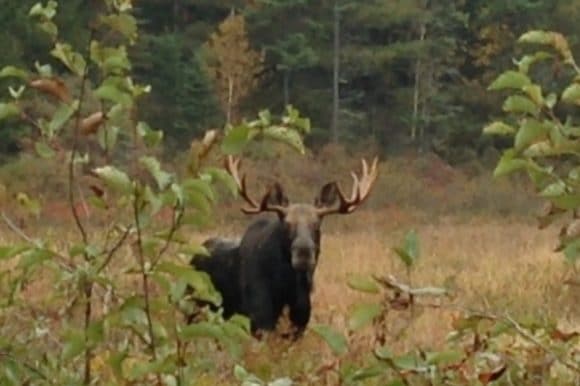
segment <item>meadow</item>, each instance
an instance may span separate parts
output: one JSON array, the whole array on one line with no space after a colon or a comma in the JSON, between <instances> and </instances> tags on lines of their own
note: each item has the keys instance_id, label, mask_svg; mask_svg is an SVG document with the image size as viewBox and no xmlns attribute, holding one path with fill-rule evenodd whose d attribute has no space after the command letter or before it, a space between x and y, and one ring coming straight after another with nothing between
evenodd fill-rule
<instances>
[{"instance_id":1,"label":"meadow","mask_svg":"<svg viewBox=\"0 0 580 386\"><path fill-rule=\"evenodd\" d=\"M539 230L534 215L540 204L526 186L517 180L493 180L488 172L473 173L451 167L433 155L419 157L399 157L385 160L381 165L381 175L371 199L353 215L328 218L323 226L322 252L315 280L312 323L325 323L346 334L349 313L358 302L373 300L373 295L362 294L349 288L346 282L354 275L389 274L416 287L450 285L455 297L440 302L437 307L404 309L390 313L385 326L388 345L393 352L402 353L415 349L442 350L459 309L473 309L493 313L508 312L518 317L552 318L565 330L578 330L580 326L580 295L576 288L563 285L569 269L561 256L553 251L556 243L557 226ZM300 341L292 344L273 334L261 342L253 341L245 345L241 362L247 369L266 380L289 375L300 384L336 384L336 375L323 370L334 358L326 343L309 330ZM348 182L348 170L357 166L359 154L345 154L334 148L309 158L278 157L275 163L265 157L245 166L259 191L261 185L273 178L281 180L296 200L307 200L321 184L320 176L338 175L345 187ZM28 235L42 235L57 247L64 248L76 235L65 204L57 200L58 187L54 192L44 191L42 220L21 217L22 232ZM202 241L207 237L218 235L232 238L240 235L249 219L239 212L240 200L226 196L215 208L216 217L213 223L186 236L192 241ZM209 341L194 349L193 355L207 356L205 375L196 380L197 385L237 385L232 369L234 361ZM60 323L64 317L75 318L80 315L61 315L62 303L49 301L49 293L56 291L48 274L33 282L25 283L22 295L42 319ZM420 259L410 273L392 250L412 228L420 239ZM370 327L350 338L349 358L362 363L369 354L372 339ZM132 260L130 248L125 248L122 258L111 266L123 280L127 291L138 291L138 281L122 273ZM2 333L16 333L18 329L33 327L25 323L20 324L18 315L4 314L0 319ZM3 226L0 236L2 244L17 242L20 236ZM18 176L11 175L15 166L6 166L0 173L5 181ZM27 183L30 189L40 189L33 182L14 179L16 185ZM96 309L105 306L103 293L97 295ZM87 221L94 221L97 214L86 212ZM58 178L54 177L50 183L58 186ZM4 262L2 269L8 271L11 267ZM99 370L99 360L92 364Z\"/></svg>"}]
</instances>

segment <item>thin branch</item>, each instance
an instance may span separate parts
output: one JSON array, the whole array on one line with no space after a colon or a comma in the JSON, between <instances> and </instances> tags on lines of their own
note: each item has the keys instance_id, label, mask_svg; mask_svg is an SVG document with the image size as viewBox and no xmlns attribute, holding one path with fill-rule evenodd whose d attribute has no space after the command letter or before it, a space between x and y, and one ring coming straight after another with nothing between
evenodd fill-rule
<instances>
[{"instance_id":1,"label":"thin branch","mask_svg":"<svg viewBox=\"0 0 580 386\"><path fill-rule=\"evenodd\" d=\"M2 357L10 361L20 364L30 371L37 375L39 377L46 382L50 384L54 384L54 381L53 381L45 374L43 372L32 365L26 362L22 362L22 358L16 358L11 354L5 351L0 351L0 357Z\"/></svg>"},{"instance_id":2,"label":"thin branch","mask_svg":"<svg viewBox=\"0 0 580 386\"><path fill-rule=\"evenodd\" d=\"M132 226L129 226L125 231L121 237L117 242L109 251L106 258L105 259L102 263L97 270L97 273L100 273L109 264L116 253L122 246L131 232L132 230Z\"/></svg>"},{"instance_id":3,"label":"thin branch","mask_svg":"<svg viewBox=\"0 0 580 386\"><path fill-rule=\"evenodd\" d=\"M32 245L36 248L44 248L39 242L26 235L22 229L20 229L2 210L1 216L5 224L17 235L28 243ZM64 269L70 272L76 268L72 264L67 261L67 257L55 251L50 251L53 256L57 258L57 263Z\"/></svg>"},{"instance_id":4,"label":"thin branch","mask_svg":"<svg viewBox=\"0 0 580 386\"><path fill-rule=\"evenodd\" d=\"M575 372L580 374L580 366L570 361L563 357L541 342L535 337L527 331L516 321L508 314L506 314L503 319L505 319L517 332L521 336L541 349L546 353L554 357L556 360L569 369Z\"/></svg>"},{"instance_id":5,"label":"thin branch","mask_svg":"<svg viewBox=\"0 0 580 386\"><path fill-rule=\"evenodd\" d=\"M407 284L401 283L392 275L383 276L385 277L375 275L374 278L380 283L386 287L393 290L413 296L434 296L438 297L443 296L452 296L449 290L445 288L435 287L431 287L413 288Z\"/></svg>"},{"instance_id":6,"label":"thin branch","mask_svg":"<svg viewBox=\"0 0 580 386\"><path fill-rule=\"evenodd\" d=\"M154 268L159 262L164 254L168 249L173 241L173 237L175 233L180 226L184 211L183 208L179 208L177 204L173 208L173 215L172 224L168 235L162 248L159 250L158 254L152 262L151 266ZM174 214L180 209L176 217Z\"/></svg>"},{"instance_id":7,"label":"thin branch","mask_svg":"<svg viewBox=\"0 0 580 386\"><path fill-rule=\"evenodd\" d=\"M39 242L35 240L34 240L27 235L6 215L4 211L3 210L1 214L4 221L9 228L16 234L21 238L36 247L40 247L41 246Z\"/></svg>"},{"instance_id":8,"label":"thin branch","mask_svg":"<svg viewBox=\"0 0 580 386\"><path fill-rule=\"evenodd\" d=\"M139 194L136 187L135 189L133 199L133 213L136 227L137 237L137 256L141 271L145 305L144 304L150 338L149 346L152 352L153 358L155 361L157 358L155 341L150 306L150 297L148 281L148 274L146 270L144 253L143 248L142 232L139 213L139 205L138 200Z\"/></svg>"},{"instance_id":9,"label":"thin branch","mask_svg":"<svg viewBox=\"0 0 580 386\"><path fill-rule=\"evenodd\" d=\"M73 130L73 143L68 168L68 202L74 218L77 228L81 234L84 245L88 245L88 234L81 220L75 204L75 195L74 190L76 180L75 171L75 159L78 151L82 109L84 102L89 71L89 65L86 64L81 78L81 82L78 100L78 107L75 113L75 124ZM90 325L92 314L92 293L93 285L90 280L85 279L84 288L85 302L84 322L85 342L88 343L88 329ZM84 367L84 375L83 384L87 386L91 384L91 364L92 350L87 343L85 350ZM87 57L90 52L90 48L95 31L91 27L86 48ZM90 257L85 250L84 255L85 261L89 261Z\"/></svg>"}]
</instances>

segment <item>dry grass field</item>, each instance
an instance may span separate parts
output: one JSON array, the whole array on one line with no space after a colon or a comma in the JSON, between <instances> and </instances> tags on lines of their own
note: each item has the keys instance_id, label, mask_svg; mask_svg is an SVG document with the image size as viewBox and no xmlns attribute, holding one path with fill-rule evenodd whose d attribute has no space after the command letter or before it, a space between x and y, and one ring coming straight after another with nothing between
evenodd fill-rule
<instances>
[{"instance_id":1,"label":"dry grass field","mask_svg":"<svg viewBox=\"0 0 580 386\"><path fill-rule=\"evenodd\" d=\"M444 301L442 308L392 312L388 318L388 345L395 352L403 352L419 347L427 350L443 347L455 312L460 307L496 312L508 311L516 316L530 315L554 318L565 328L580 329L580 292L563 285L568 268L561 256L553 252L557 228L538 230L531 212L527 216L515 210L508 214L504 208L517 208L517 203L503 202L513 196L512 191L500 188L495 191L472 180L438 186L425 193L426 185L418 185L417 180L403 180L401 174L389 177L391 182L379 181L379 188L388 192L392 200L387 204L380 194L364 208L352 215L329 218L323 226L322 252L315 280L312 323L326 323L340 331L346 331L349 312L357 302L378 300L372 296L355 292L346 285L350 275L390 274L415 286L439 286L452 282L456 293L455 299ZM247 369L266 379L281 376L297 377L315 370L332 357L330 351L322 340L309 330L301 341L291 344L272 336L261 342L250 342L246 347L242 362ZM216 209L220 218L209 230L189 235L192 241L201 241L210 235L238 236L249 220L237 211L237 203L231 201ZM23 296L42 313L58 319L56 305L45 302L46 295L54 290L51 277L39 275L38 280L25 285ZM56 247L65 251L76 231L65 220L56 224L42 222L25 229L28 234L43 235ZM391 248L399 244L409 229L415 229L420 240L421 256L410 276ZM227 355L211 349L216 354L206 360L218 368L218 380L214 371L208 372L206 383L199 379L198 385L236 384L232 371L232 361ZM370 331L364 331L352 337L350 357L363 362L370 349ZM0 315L0 326L5 331L16 331L19 325L6 327L19 319ZM4 226L0 230L0 241L4 244L16 241L17 237ZM123 252L126 256L112 265L119 269L134 262L128 249ZM421 205L413 206L413 197L427 196ZM54 212L67 209L49 201ZM127 290L138 283L127 276ZM9 264L0 262L0 270L10 270ZM200 355L207 355L207 345L200 349ZM484 210L476 211L470 209L481 204ZM412 186L399 192L394 187ZM499 209L487 211L485 205ZM441 203L441 207L428 209Z\"/></svg>"},{"instance_id":2,"label":"dry grass field","mask_svg":"<svg viewBox=\"0 0 580 386\"><path fill-rule=\"evenodd\" d=\"M375 300L371 295L361 294L349 288L346 283L350 275L392 274L403 281L407 280L406 271L391 247L400 243L406 230L414 227L419 235L421 246L421 258L410 277L414 286L440 286L451 277L457 294L452 301L444 301L442 309L427 309L418 315L411 315L409 311L394 312L389 319L389 346L398 353L420 347L426 350L442 348L451 329L452 318L458 307L500 313L507 311L518 317L532 316L555 318L563 328L580 328L580 293L562 284L568 269L561 256L553 252L556 229L538 230L533 221L505 218L475 218L467 221L463 218L449 217L415 226L410 222L394 227L388 225L388 213L362 211L348 219L335 219L324 234L320 264L317 271L313 307L313 323L326 323L346 333L348 313L357 302ZM316 335L310 331L302 341L290 346L274 338L274 344L256 344L246 358L247 367L267 379L275 375L283 375L306 371L313 369L332 357L330 352ZM353 338L354 355L366 355L370 349L369 339L364 332ZM223 231L223 236L234 236L238 229ZM351 230L340 229L342 222L349 222Z\"/></svg>"}]
</instances>

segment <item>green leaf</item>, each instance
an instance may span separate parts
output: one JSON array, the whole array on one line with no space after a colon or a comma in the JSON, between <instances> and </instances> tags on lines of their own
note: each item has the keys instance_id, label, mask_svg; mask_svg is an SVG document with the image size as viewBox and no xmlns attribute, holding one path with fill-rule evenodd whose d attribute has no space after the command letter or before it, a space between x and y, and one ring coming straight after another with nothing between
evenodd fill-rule
<instances>
[{"instance_id":1,"label":"green leaf","mask_svg":"<svg viewBox=\"0 0 580 386\"><path fill-rule=\"evenodd\" d=\"M211 302L217 306L221 305L222 299L221 295L214 287L210 277L206 272L198 271L187 265L182 266L168 262L161 262L156 268L156 272L163 272L171 274L178 280L183 280L194 289L196 298Z\"/></svg>"},{"instance_id":2,"label":"green leaf","mask_svg":"<svg viewBox=\"0 0 580 386\"><path fill-rule=\"evenodd\" d=\"M39 201L35 199L30 198L26 193L19 192L16 197L18 205L24 209L28 212L36 216L40 216L41 207Z\"/></svg>"},{"instance_id":3,"label":"green leaf","mask_svg":"<svg viewBox=\"0 0 580 386\"><path fill-rule=\"evenodd\" d=\"M405 265L406 267L410 267L413 266L414 260L403 248L399 247L393 247L392 249Z\"/></svg>"},{"instance_id":4,"label":"green leaf","mask_svg":"<svg viewBox=\"0 0 580 386\"><path fill-rule=\"evenodd\" d=\"M343 355L347 353L348 349L348 344L346 339L343 334L340 333L330 327L326 325L320 324L312 325L311 329L325 341L329 346L335 355Z\"/></svg>"},{"instance_id":5,"label":"green leaf","mask_svg":"<svg viewBox=\"0 0 580 386\"><path fill-rule=\"evenodd\" d=\"M508 112L524 114L529 114L535 116L539 115L539 107L531 100L527 97L519 95L512 95L507 98L504 103L502 107L504 111Z\"/></svg>"},{"instance_id":6,"label":"green leaf","mask_svg":"<svg viewBox=\"0 0 580 386\"><path fill-rule=\"evenodd\" d=\"M574 193L570 194L561 194L557 196L550 198L550 201L558 208L566 210L574 210L580 207L580 193Z\"/></svg>"},{"instance_id":7,"label":"green leaf","mask_svg":"<svg viewBox=\"0 0 580 386\"><path fill-rule=\"evenodd\" d=\"M549 94L548 94L546 98L545 99L545 106L551 109L555 106L558 100L558 96L554 93L553 92Z\"/></svg>"},{"instance_id":8,"label":"green leaf","mask_svg":"<svg viewBox=\"0 0 580 386\"><path fill-rule=\"evenodd\" d=\"M417 235L415 230L410 230L405 236L404 242L402 247L394 247L393 250L399 257L407 267L412 267L419 257L419 243Z\"/></svg>"},{"instance_id":9,"label":"green leaf","mask_svg":"<svg viewBox=\"0 0 580 386\"><path fill-rule=\"evenodd\" d=\"M84 72L86 68L86 62L84 58L80 53L74 52L72 48L69 44L65 43L61 43L57 42L53 50L51 51L51 55L55 57L61 61L69 70L78 76L83 76Z\"/></svg>"},{"instance_id":10,"label":"green leaf","mask_svg":"<svg viewBox=\"0 0 580 386\"><path fill-rule=\"evenodd\" d=\"M188 325L182 328L179 336L185 339L206 338L211 338L221 340L225 337L223 329L218 325L214 323L210 322L200 322Z\"/></svg>"},{"instance_id":11,"label":"green leaf","mask_svg":"<svg viewBox=\"0 0 580 386\"><path fill-rule=\"evenodd\" d=\"M534 119L526 119L525 121L519 129L515 137L514 147L517 152L521 151L540 139L545 139L549 133L549 130L546 125Z\"/></svg>"},{"instance_id":12,"label":"green leaf","mask_svg":"<svg viewBox=\"0 0 580 386\"><path fill-rule=\"evenodd\" d=\"M164 190L173 182L174 176L171 174L162 170L159 161L153 157L149 156L141 157L140 161L146 168L156 181L159 189Z\"/></svg>"},{"instance_id":13,"label":"green leaf","mask_svg":"<svg viewBox=\"0 0 580 386\"><path fill-rule=\"evenodd\" d=\"M196 192L203 194L206 198L212 202L216 202L216 197L214 192L211 186L207 181L202 179L197 179L189 178L182 181L182 186L186 194L191 191Z\"/></svg>"},{"instance_id":14,"label":"green leaf","mask_svg":"<svg viewBox=\"0 0 580 386\"><path fill-rule=\"evenodd\" d=\"M212 181L216 180L224 184L233 196L237 196L238 192L238 188L236 183L234 179L225 169L212 167L208 167L203 170L203 175L206 175L210 177Z\"/></svg>"},{"instance_id":15,"label":"green leaf","mask_svg":"<svg viewBox=\"0 0 580 386\"><path fill-rule=\"evenodd\" d=\"M49 159L54 158L55 154L55 151L43 141L36 141L35 144L35 150L39 156L45 159Z\"/></svg>"},{"instance_id":16,"label":"green leaf","mask_svg":"<svg viewBox=\"0 0 580 386\"><path fill-rule=\"evenodd\" d=\"M515 151L512 149L508 149L510 150L505 151L497 165L493 173L494 177L498 177L506 175L520 169L527 168L528 162L523 159L515 158Z\"/></svg>"},{"instance_id":17,"label":"green leaf","mask_svg":"<svg viewBox=\"0 0 580 386\"><path fill-rule=\"evenodd\" d=\"M580 239L576 239L576 240L567 243L563 251L565 257L568 262L572 264L576 264L576 263L580 257Z\"/></svg>"},{"instance_id":18,"label":"green leaf","mask_svg":"<svg viewBox=\"0 0 580 386\"><path fill-rule=\"evenodd\" d=\"M98 98L109 101L113 103L119 104L125 107L131 107L133 103L133 98L131 94L127 92L127 87L126 80L116 77L110 77L105 79L101 85L96 89L94 93Z\"/></svg>"},{"instance_id":19,"label":"green leaf","mask_svg":"<svg viewBox=\"0 0 580 386\"><path fill-rule=\"evenodd\" d=\"M14 103L0 103L0 120L2 120L20 115L20 108Z\"/></svg>"},{"instance_id":20,"label":"green leaf","mask_svg":"<svg viewBox=\"0 0 580 386\"><path fill-rule=\"evenodd\" d=\"M493 135L512 135L516 133L516 129L513 127L502 122L498 121L489 124L483 128L483 132L484 134Z\"/></svg>"},{"instance_id":21,"label":"green leaf","mask_svg":"<svg viewBox=\"0 0 580 386\"><path fill-rule=\"evenodd\" d=\"M14 66L6 66L0 70L0 78L10 77L14 77L19 78L23 80L28 80L30 75L27 71L18 68Z\"/></svg>"},{"instance_id":22,"label":"green leaf","mask_svg":"<svg viewBox=\"0 0 580 386\"><path fill-rule=\"evenodd\" d=\"M459 350L448 350L444 351L431 353L427 353L426 357L427 363L436 365L441 366L446 366L458 363L465 357L465 353Z\"/></svg>"},{"instance_id":23,"label":"green leaf","mask_svg":"<svg viewBox=\"0 0 580 386\"><path fill-rule=\"evenodd\" d=\"M527 86L531 84L531 80L526 74L511 70L503 73L498 76L492 83L488 88L488 90L497 90L512 89L523 90L524 86Z\"/></svg>"},{"instance_id":24,"label":"green leaf","mask_svg":"<svg viewBox=\"0 0 580 386\"><path fill-rule=\"evenodd\" d=\"M540 51L530 55L526 55L522 57L519 61L516 61L516 65L517 65L520 72L526 74L528 73L531 66L539 61L545 60L553 57L553 55L547 52Z\"/></svg>"},{"instance_id":25,"label":"green leaf","mask_svg":"<svg viewBox=\"0 0 580 386\"><path fill-rule=\"evenodd\" d=\"M221 149L224 153L233 155L238 154L242 151L250 139L250 134L253 129L248 124L243 124L230 128L226 133L221 144Z\"/></svg>"},{"instance_id":26,"label":"green leaf","mask_svg":"<svg viewBox=\"0 0 580 386\"><path fill-rule=\"evenodd\" d=\"M31 249L29 246L19 245L11 245L9 246L0 246L0 260L5 260L10 259L30 250Z\"/></svg>"},{"instance_id":27,"label":"green leaf","mask_svg":"<svg viewBox=\"0 0 580 386\"><path fill-rule=\"evenodd\" d=\"M106 47L97 41L91 41L90 54L91 58L102 70L106 74L120 74L131 69L131 65L126 48L126 47L122 45L118 47Z\"/></svg>"},{"instance_id":28,"label":"green leaf","mask_svg":"<svg viewBox=\"0 0 580 386\"><path fill-rule=\"evenodd\" d=\"M104 125L97 133L97 139L101 149L110 151L113 150L117 143L118 137L119 137L120 129L118 126L110 125Z\"/></svg>"},{"instance_id":29,"label":"green leaf","mask_svg":"<svg viewBox=\"0 0 580 386\"><path fill-rule=\"evenodd\" d=\"M299 133L295 130L291 129L281 126L268 126L263 131L263 137L271 139L283 143L289 146L301 154L305 154L305 147L303 143L302 139Z\"/></svg>"},{"instance_id":30,"label":"green leaf","mask_svg":"<svg viewBox=\"0 0 580 386\"><path fill-rule=\"evenodd\" d=\"M352 331L357 331L365 327L381 314L382 308L380 304L374 303L365 303L361 304L358 304L351 315L348 322L349 328Z\"/></svg>"},{"instance_id":31,"label":"green leaf","mask_svg":"<svg viewBox=\"0 0 580 386\"><path fill-rule=\"evenodd\" d=\"M43 6L42 3L37 3L31 8L29 12L29 16L42 18L50 20L56 15L56 10L58 6L57 2L53 0L49 0L46 6Z\"/></svg>"},{"instance_id":32,"label":"green leaf","mask_svg":"<svg viewBox=\"0 0 580 386\"><path fill-rule=\"evenodd\" d=\"M50 259L53 255L52 251L42 248L34 248L29 250L22 253L18 265L19 268L26 269L39 265Z\"/></svg>"},{"instance_id":33,"label":"green leaf","mask_svg":"<svg viewBox=\"0 0 580 386\"><path fill-rule=\"evenodd\" d=\"M162 130L155 130L151 129L147 123L143 122L138 122L137 127L138 132L140 136L143 140L145 144L148 148L152 148L158 145L162 140L164 135Z\"/></svg>"},{"instance_id":34,"label":"green leaf","mask_svg":"<svg viewBox=\"0 0 580 386\"><path fill-rule=\"evenodd\" d=\"M567 189L567 187L564 181L558 181L556 182L551 184L546 187L541 191L539 195L546 198L557 197L562 195L566 193Z\"/></svg>"},{"instance_id":35,"label":"green leaf","mask_svg":"<svg viewBox=\"0 0 580 386\"><path fill-rule=\"evenodd\" d=\"M184 202L185 206L189 207L193 207L199 210L204 214L211 214L211 204L206 195L196 190L183 190L184 196Z\"/></svg>"},{"instance_id":36,"label":"green leaf","mask_svg":"<svg viewBox=\"0 0 580 386\"><path fill-rule=\"evenodd\" d=\"M530 98L535 104L540 106L544 105L544 101L542 93L542 90L540 86L535 84L531 84L526 86L525 87L524 85L523 90Z\"/></svg>"},{"instance_id":37,"label":"green leaf","mask_svg":"<svg viewBox=\"0 0 580 386\"><path fill-rule=\"evenodd\" d=\"M53 40L53 41L57 39L58 33L58 28L56 24L51 21L44 21L39 24L39 28L48 34Z\"/></svg>"},{"instance_id":38,"label":"green leaf","mask_svg":"<svg viewBox=\"0 0 580 386\"><path fill-rule=\"evenodd\" d=\"M43 78L51 78L53 75L52 68L49 64L41 65L37 60L35 63L36 72L37 71L39 75Z\"/></svg>"},{"instance_id":39,"label":"green leaf","mask_svg":"<svg viewBox=\"0 0 580 386\"><path fill-rule=\"evenodd\" d=\"M354 275L348 278L347 284L350 288L359 291L369 293L379 293L379 287L376 281L370 277L366 276L358 275Z\"/></svg>"},{"instance_id":40,"label":"green leaf","mask_svg":"<svg viewBox=\"0 0 580 386\"><path fill-rule=\"evenodd\" d=\"M22 95L26 88L24 85L20 85L18 89L15 89L11 86L8 87L11 97L16 100L21 98Z\"/></svg>"},{"instance_id":41,"label":"green leaf","mask_svg":"<svg viewBox=\"0 0 580 386\"><path fill-rule=\"evenodd\" d=\"M403 355L393 358L392 363L400 370L416 370L421 368L420 361L415 355L407 354L408 355Z\"/></svg>"},{"instance_id":42,"label":"green leaf","mask_svg":"<svg viewBox=\"0 0 580 386\"><path fill-rule=\"evenodd\" d=\"M564 90L561 98L564 102L577 105L580 105L580 84L574 83L573 83Z\"/></svg>"},{"instance_id":43,"label":"green leaf","mask_svg":"<svg viewBox=\"0 0 580 386\"><path fill-rule=\"evenodd\" d=\"M105 16L101 16L100 22L104 24L113 30L119 33L126 38L132 43L136 41L138 34L138 30L136 18L131 15L126 13L120 13L118 14L110 14Z\"/></svg>"},{"instance_id":44,"label":"green leaf","mask_svg":"<svg viewBox=\"0 0 580 386\"><path fill-rule=\"evenodd\" d=\"M265 127L270 125L271 123L271 113L267 110L261 110L258 114L259 119L262 126Z\"/></svg>"},{"instance_id":45,"label":"green leaf","mask_svg":"<svg viewBox=\"0 0 580 386\"><path fill-rule=\"evenodd\" d=\"M113 166L108 165L94 169L95 174L101 178L105 183L108 186L115 191L124 194L129 194L133 192L133 188L132 183L130 179L127 174Z\"/></svg>"},{"instance_id":46,"label":"green leaf","mask_svg":"<svg viewBox=\"0 0 580 386\"><path fill-rule=\"evenodd\" d=\"M66 362L71 360L78 356L84 351L86 346L85 339L84 335L79 332L73 332L69 333L65 340L61 356L62 361Z\"/></svg>"},{"instance_id":47,"label":"green leaf","mask_svg":"<svg viewBox=\"0 0 580 386\"><path fill-rule=\"evenodd\" d=\"M374 354L378 359L387 360L391 360L394 356L391 350L390 350L385 346L381 346L374 349Z\"/></svg>"},{"instance_id":48,"label":"green leaf","mask_svg":"<svg viewBox=\"0 0 580 386\"><path fill-rule=\"evenodd\" d=\"M57 134L60 130L70 119L77 110L79 105L79 101L75 101L72 105L66 104L61 104L54 114L51 120L48 125L48 131L47 135L50 139L54 134Z\"/></svg>"},{"instance_id":49,"label":"green leaf","mask_svg":"<svg viewBox=\"0 0 580 386\"><path fill-rule=\"evenodd\" d=\"M528 31L520 36L518 39L519 44L520 43L544 44L551 44L553 37L551 32L540 30L531 30L533 31Z\"/></svg>"},{"instance_id":50,"label":"green leaf","mask_svg":"<svg viewBox=\"0 0 580 386\"><path fill-rule=\"evenodd\" d=\"M565 37L561 34L556 32L539 30L533 30L527 32L520 36L518 40L519 43L525 43L550 45L567 61L572 60L572 54L570 50L569 45Z\"/></svg>"}]
</instances>

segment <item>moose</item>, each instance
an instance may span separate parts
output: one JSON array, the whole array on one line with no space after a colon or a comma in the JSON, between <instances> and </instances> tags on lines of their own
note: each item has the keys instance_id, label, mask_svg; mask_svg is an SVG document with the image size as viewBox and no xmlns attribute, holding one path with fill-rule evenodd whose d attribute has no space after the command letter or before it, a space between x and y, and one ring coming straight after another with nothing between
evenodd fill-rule
<instances>
[{"instance_id":1,"label":"moose","mask_svg":"<svg viewBox=\"0 0 580 386\"><path fill-rule=\"evenodd\" d=\"M224 166L235 182L239 194L249 206L242 208L243 214L252 215L271 212L277 216L259 217L250 224L239 241L233 243L214 238L206 241L210 255L209 259L215 258L215 263L195 263L196 257L192 260L192 265L208 273L218 291L224 295L224 316L239 313L249 317L252 333L257 335L274 329L285 307L289 307L289 318L296 338L300 337L308 324L311 313L311 295L314 277L320 252L322 220L328 215L353 213L368 197L378 175L376 156L370 166L363 158L361 177L352 171L353 185L351 195L347 197L336 182L329 182L323 186L313 203L290 203L281 185L276 181L257 202L251 197L246 186L246 175L240 176L240 159L228 155Z\"/></svg>"}]
</instances>

